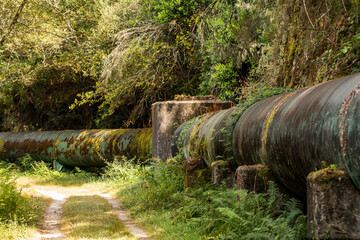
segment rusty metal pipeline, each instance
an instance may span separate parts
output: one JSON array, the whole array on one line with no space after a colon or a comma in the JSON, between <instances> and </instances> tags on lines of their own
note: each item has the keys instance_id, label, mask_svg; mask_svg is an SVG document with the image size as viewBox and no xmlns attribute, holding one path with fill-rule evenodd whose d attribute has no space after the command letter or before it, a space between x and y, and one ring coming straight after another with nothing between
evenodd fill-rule
<instances>
[{"instance_id":1,"label":"rusty metal pipeline","mask_svg":"<svg viewBox=\"0 0 360 240\"><path fill-rule=\"evenodd\" d=\"M116 129L112 130L76 130L54 131L32 132L20 132L16 133L10 132L6 132L0 133L0 157L4 159L15 159L28 154L35 160L41 160L48 162L58 161L61 165L72 167L76 166L81 167L98 167L105 166L105 162L113 160L113 156L125 156L129 158L137 158L139 162L151 157L151 144L152 134L151 129Z\"/></svg>"},{"instance_id":2,"label":"rusty metal pipeline","mask_svg":"<svg viewBox=\"0 0 360 240\"><path fill-rule=\"evenodd\" d=\"M269 167L280 182L290 190L300 196L306 196L306 176L312 171L323 168L332 164L337 164L339 168L347 171L356 187L360 190L360 124L360 73L349 76L288 93L283 94L259 101L251 106L239 116L234 115L233 120L229 120L228 114L231 114L231 110L226 110L210 115L204 116L192 123L185 124L181 127L185 132L177 133L178 137L177 141L181 143L181 152L188 157L202 157L208 165L220 158L228 160L235 166L254 164L263 164ZM230 136L224 136L224 132L230 132ZM224 156L224 146L227 150ZM223 122L226 118L228 123Z\"/></svg>"},{"instance_id":3,"label":"rusty metal pipeline","mask_svg":"<svg viewBox=\"0 0 360 240\"><path fill-rule=\"evenodd\" d=\"M201 157L210 168L211 163L217 160L221 160L226 159L232 163L234 163L234 156L231 145L232 133L238 119L239 109L237 108L230 108L219 112L211 113L195 118L192 120L181 125L175 132L172 144L172 157L181 152L185 159Z\"/></svg>"}]
</instances>

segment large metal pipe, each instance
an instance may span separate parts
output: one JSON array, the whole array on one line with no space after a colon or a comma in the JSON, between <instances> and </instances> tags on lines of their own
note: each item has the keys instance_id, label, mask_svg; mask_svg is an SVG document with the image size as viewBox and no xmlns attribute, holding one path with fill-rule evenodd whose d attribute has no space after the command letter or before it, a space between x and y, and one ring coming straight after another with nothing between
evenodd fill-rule
<instances>
[{"instance_id":1,"label":"large metal pipe","mask_svg":"<svg viewBox=\"0 0 360 240\"><path fill-rule=\"evenodd\" d=\"M306 196L306 176L312 171L323 168L327 165L336 164L341 168L346 170L357 188L360 189L360 123L360 73L349 76L292 92L279 95L257 102L250 107L235 120L236 124L233 128L225 123L212 124L218 121L229 120L228 115L232 110L221 111L211 116L201 118L187 131L191 133L177 133L185 139L178 140L185 146L181 149L187 155L196 157L201 156L209 165L219 157L227 159L235 166L261 163L267 165L273 172L279 181L292 191L301 196ZM225 156L215 149L223 145L232 146ZM231 137L216 137L216 133L225 131L230 131Z\"/></svg>"},{"instance_id":2,"label":"large metal pipe","mask_svg":"<svg viewBox=\"0 0 360 240\"><path fill-rule=\"evenodd\" d=\"M42 160L46 162L50 162L57 160L60 164L71 167L77 166L82 167L98 167L105 166L105 161L111 161L114 156L125 156L129 158L137 158L140 162L151 157L151 140L152 134L151 129L116 129L112 130L77 130L55 131L31 132L18 132L20 133L6 132L0 133L0 157L4 159L15 159L28 154L35 160Z\"/></svg>"},{"instance_id":3,"label":"large metal pipe","mask_svg":"<svg viewBox=\"0 0 360 240\"><path fill-rule=\"evenodd\" d=\"M234 156L231 145L232 133L239 116L239 108L231 108L214 113L207 114L196 118L188 122L181 125L176 131L174 135L174 139L172 145L172 155L174 156L179 152L184 155L184 159L201 157L210 168L211 163L217 160L226 159L235 165Z\"/></svg>"}]
</instances>

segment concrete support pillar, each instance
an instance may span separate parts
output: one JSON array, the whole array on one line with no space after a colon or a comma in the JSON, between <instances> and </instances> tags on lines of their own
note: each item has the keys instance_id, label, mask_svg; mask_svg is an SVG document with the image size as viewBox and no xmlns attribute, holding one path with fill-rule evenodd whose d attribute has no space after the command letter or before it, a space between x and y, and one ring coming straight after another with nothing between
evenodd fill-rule
<instances>
[{"instance_id":1,"label":"concrete support pillar","mask_svg":"<svg viewBox=\"0 0 360 240\"><path fill-rule=\"evenodd\" d=\"M234 187L235 183L235 172L231 167L229 162L227 161L216 161L211 164L212 182L218 187L220 187L224 182L226 186L225 187L230 188Z\"/></svg>"},{"instance_id":2,"label":"concrete support pillar","mask_svg":"<svg viewBox=\"0 0 360 240\"><path fill-rule=\"evenodd\" d=\"M203 114L229 108L234 104L229 101L219 101L210 96L206 96L204 97L189 97L181 98L175 101L157 102L152 105L152 126L153 132L152 136L153 138L152 142L153 150L152 148L153 157L165 160L171 156L171 143L175 130L183 123Z\"/></svg>"},{"instance_id":3,"label":"concrete support pillar","mask_svg":"<svg viewBox=\"0 0 360 240\"><path fill-rule=\"evenodd\" d=\"M184 161L185 167L185 172L184 187L187 188L197 187L202 186L206 184L210 181L211 175L211 174L210 170L202 159L198 158L191 158L193 159L188 159Z\"/></svg>"},{"instance_id":4,"label":"concrete support pillar","mask_svg":"<svg viewBox=\"0 0 360 240\"><path fill-rule=\"evenodd\" d=\"M310 173L307 178L307 201L308 239L360 239L360 194L351 181L349 177L344 171L336 170L326 170Z\"/></svg>"},{"instance_id":5,"label":"concrete support pillar","mask_svg":"<svg viewBox=\"0 0 360 240\"><path fill-rule=\"evenodd\" d=\"M235 181L236 189L243 189L256 192L257 193L262 193L267 191L269 186L268 187L269 176L270 174L267 168L263 165L251 165L249 166L241 166L237 168L235 175Z\"/></svg>"}]
</instances>

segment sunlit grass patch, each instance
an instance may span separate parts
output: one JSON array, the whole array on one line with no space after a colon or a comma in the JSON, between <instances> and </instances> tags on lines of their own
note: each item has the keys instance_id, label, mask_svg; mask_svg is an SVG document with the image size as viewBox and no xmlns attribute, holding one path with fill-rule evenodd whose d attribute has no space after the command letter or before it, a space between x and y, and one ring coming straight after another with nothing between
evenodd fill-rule
<instances>
[{"instance_id":1,"label":"sunlit grass patch","mask_svg":"<svg viewBox=\"0 0 360 240\"><path fill-rule=\"evenodd\" d=\"M15 222L9 223L1 223L0 221L0 233L1 239L12 240L16 240L20 239L25 240L31 240L36 239L37 232L35 226L31 226L19 224Z\"/></svg>"},{"instance_id":2,"label":"sunlit grass patch","mask_svg":"<svg viewBox=\"0 0 360 240\"><path fill-rule=\"evenodd\" d=\"M21 191L22 197L26 199L26 209L21 211L26 211L27 216L24 221L19 222L15 216L14 220L4 219L0 219L0 235L1 239L7 239L9 240L14 239L31 240L38 239L37 226L43 219L43 214L46 208L47 208L51 201L50 199L41 197L33 194L33 192ZM0 199L0 203L3 199Z\"/></svg>"},{"instance_id":3,"label":"sunlit grass patch","mask_svg":"<svg viewBox=\"0 0 360 240\"><path fill-rule=\"evenodd\" d=\"M63 218L61 222L61 231L65 233L67 238L72 239L125 239L123 240L132 239L137 239L132 236L122 223L117 217L115 212L110 204L106 200L99 196L71 196L64 205L63 210Z\"/></svg>"},{"instance_id":4,"label":"sunlit grass patch","mask_svg":"<svg viewBox=\"0 0 360 240\"><path fill-rule=\"evenodd\" d=\"M66 172L59 172L56 170L51 168L49 163L41 162L34 162L30 165L32 166L30 173L34 181L38 184L54 184L64 186L83 186L81 185L92 183L98 180L98 175L94 173L84 171L79 168L75 168L74 170Z\"/></svg>"}]
</instances>

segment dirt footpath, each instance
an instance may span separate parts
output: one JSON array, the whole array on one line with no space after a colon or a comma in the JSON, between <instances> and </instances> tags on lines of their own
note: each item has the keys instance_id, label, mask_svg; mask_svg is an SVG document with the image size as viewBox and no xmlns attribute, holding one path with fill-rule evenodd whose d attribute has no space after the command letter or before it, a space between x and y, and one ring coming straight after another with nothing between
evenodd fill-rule
<instances>
[{"instance_id":1,"label":"dirt footpath","mask_svg":"<svg viewBox=\"0 0 360 240\"><path fill-rule=\"evenodd\" d=\"M56 240L66 239L66 233L60 232L60 222L62 214L62 207L67 200L71 196L86 196L97 195L105 198L114 209L118 217L129 230L132 235L138 239L145 240L150 240L147 233L136 225L129 217L129 216L125 211L121 209L121 206L118 201L109 194L102 192L92 192L86 189L73 188L69 187L40 186L39 186L33 186L32 190L44 196L51 198L52 202L45 212L44 216L44 220L39 228L37 239Z\"/></svg>"}]
</instances>

